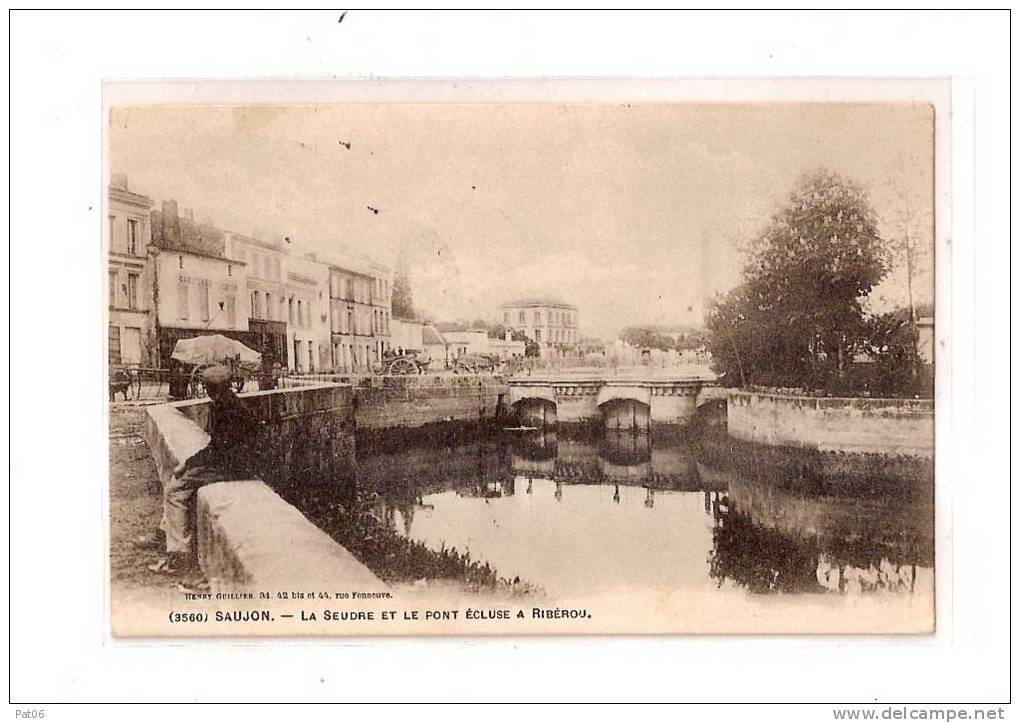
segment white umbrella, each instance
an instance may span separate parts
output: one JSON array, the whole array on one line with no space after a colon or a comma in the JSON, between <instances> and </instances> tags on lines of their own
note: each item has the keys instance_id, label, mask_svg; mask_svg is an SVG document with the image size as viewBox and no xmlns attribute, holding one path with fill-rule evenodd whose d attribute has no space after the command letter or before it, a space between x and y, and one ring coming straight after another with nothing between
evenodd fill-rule
<instances>
[{"instance_id":1,"label":"white umbrella","mask_svg":"<svg viewBox=\"0 0 1020 723\"><path fill-rule=\"evenodd\" d=\"M261 355L238 341L231 339L220 334L211 334L188 339L181 339L176 342L171 358L180 362L193 365L221 364L237 361L246 366L257 366L261 364Z\"/></svg>"}]
</instances>

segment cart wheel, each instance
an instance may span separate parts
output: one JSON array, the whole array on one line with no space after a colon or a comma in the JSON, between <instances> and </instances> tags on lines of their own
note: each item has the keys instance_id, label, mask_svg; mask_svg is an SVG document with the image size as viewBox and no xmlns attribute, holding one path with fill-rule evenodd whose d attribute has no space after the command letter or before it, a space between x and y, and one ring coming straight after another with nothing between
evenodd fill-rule
<instances>
[{"instance_id":1,"label":"cart wheel","mask_svg":"<svg viewBox=\"0 0 1020 723\"><path fill-rule=\"evenodd\" d=\"M405 375L417 373L417 366L409 360L405 359L396 359L390 366L390 373L396 375Z\"/></svg>"}]
</instances>

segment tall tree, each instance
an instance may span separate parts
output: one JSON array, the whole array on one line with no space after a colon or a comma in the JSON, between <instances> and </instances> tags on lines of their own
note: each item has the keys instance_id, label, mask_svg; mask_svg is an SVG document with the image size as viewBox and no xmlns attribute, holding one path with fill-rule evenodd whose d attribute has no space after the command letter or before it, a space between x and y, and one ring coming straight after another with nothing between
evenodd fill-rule
<instances>
[{"instance_id":1,"label":"tall tree","mask_svg":"<svg viewBox=\"0 0 1020 723\"><path fill-rule=\"evenodd\" d=\"M890 252L878 233L875 215L862 187L829 171L819 170L801 177L784 205L775 213L766 229L751 242L741 284L713 306L708 318L709 346L720 372L741 383L786 386L832 386L843 374L855 351L861 348L867 332L861 302L888 271Z\"/></svg>"},{"instance_id":2,"label":"tall tree","mask_svg":"<svg viewBox=\"0 0 1020 723\"><path fill-rule=\"evenodd\" d=\"M928 241L931 237L930 216L922 212L921 203L901 184L892 179L887 185L891 207L888 219L890 249L896 262L902 263L905 271L909 330L916 350L919 340L917 321L919 314L917 310L919 295L922 301L930 298L919 282L933 274L934 248ZM917 167L921 161L914 155L904 159L896 159L910 167ZM913 377L917 379L920 366L920 358L916 353L912 355L914 361L911 370Z\"/></svg>"},{"instance_id":3,"label":"tall tree","mask_svg":"<svg viewBox=\"0 0 1020 723\"><path fill-rule=\"evenodd\" d=\"M394 278L391 303L393 316L408 319L417 319L414 307L407 260L402 250L397 260Z\"/></svg>"}]
</instances>

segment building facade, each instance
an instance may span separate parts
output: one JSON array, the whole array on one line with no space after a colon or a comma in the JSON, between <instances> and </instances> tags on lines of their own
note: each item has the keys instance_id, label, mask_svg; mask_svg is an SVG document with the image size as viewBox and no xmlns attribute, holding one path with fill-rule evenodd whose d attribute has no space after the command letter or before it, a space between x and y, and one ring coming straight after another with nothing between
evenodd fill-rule
<instances>
[{"instance_id":1,"label":"building facade","mask_svg":"<svg viewBox=\"0 0 1020 723\"><path fill-rule=\"evenodd\" d=\"M148 250L151 240L150 218L152 203L151 198L129 191L126 175L114 175L108 188L107 210L108 288L108 359L111 366L149 366L153 364L152 311L152 297L147 268Z\"/></svg>"},{"instance_id":2,"label":"building facade","mask_svg":"<svg viewBox=\"0 0 1020 723\"><path fill-rule=\"evenodd\" d=\"M578 308L561 300L549 297L519 299L500 306L502 324L507 327L523 332L538 345L541 357L563 357L577 355L580 340Z\"/></svg>"},{"instance_id":3,"label":"building facade","mask_svg":"<svg viewBox=\"0 0 1020 723\"><path fill-rule=\"evenodd\" d=\"M508 339L489 338L487 330L483 329L462 331L450 331L442 333L453 359L473 355L490 355L497 356L502 360L507 360L513 358L521 358L525 356L526 346L525 342Z\"/></svg>"},{"instance_id":4,"label":"building facade","mask_svg":"<svg viewBox=\"0 0 1020 723\"><path fill-rule=\"evenodd\" d=\"M934 364L935 358L935 322L934 317L926 316L921 316L916 322L918 333L918 352L923 362L930 365Z\"/></svg>"},{"instance_id":5,"label":"building facade","mask_svg":"<svg viewBox=\"0 0 1020 723\"><path fill-rule=\"evenodd\" d=\"M392 350L399 355L411 350L424 351L424 334L426 326L425 322L394 317L390 321L390 341Z\"/></svg>"},{"instance_id":6,"label":"building facade","mask_svg":"<svg viewBox=\"0 0 1020 723\"><path fill-rule=\"evenodd\" d=\"M425 324L423 331L423 346L426 357L432 359L433 363L431 369L437 371L445 368L449 368L451 359L450 346L441 332L433 325Z\"/></svg>"},{"instance_id":7,"label":"building facade","mask_svg":"<svg viewBox=\"0 0 1020 723\"><path fill-rule=\"evenodd\" d=\"M272 350L275 361L295 372L314 372L330 369L330 359L327 288L329 269L314 259L288 254L285 241L272 242L246 235L228 232L225 239L226 257L247 266L246 293L250 310L249 329L278 339L281 333L285 340L281 346L278 342Z\"/></svg>"},{"instance_id":8,"label":"building facade","mask_svg":"<svg viewBox=\"0 0 1020 723\"><path fill-rule=\"evenodd\" d=\"M244 262L229 258L224 254L225 232L208 225L195 224L189 212L180 217L175 201L163 202L161 211L153 211L151 216L152 238L149 272L153 303L153 335L158 341L158 361L161 368L170 368L170 356L177 341L210 333L220 333L236 339L259 352L261 345L249 329L250 301L247 292L248 267Z\"/></svg>"},{"instance_id":9,"label":"building facade","mask_svg":"<svg viewBox=\"0 0 1020 723\"><path fill-rule=\"evenodd\" d=\"M215 332L236 339L292 371L313 372L332 370L369 371L390 346L391 284L389 269L367 259L343 258L329 264L312 254L295 253L286 239L273 242L254 235L239 234L196 221L188 208L179 212L176 200L165 200L157 210L149 198L128 190L126 177L114 175L109 185L107 239L108 256L109 358L111 366L140 365L170 369L170 356L177 340Z\"/></svg>"},{"instance_id":10,"label":"building facade","mask_svg":"<svg viewBox=\"0 0 1020 723\"><path fill-rule=\"evenodd\" d=\"M385 352L391 348L391 304L392 284L389 269L377 263L364 259L334 256L323 260L328 264L329 284L329 326L331 337L331 359L334 370L348 372L370 372L374 364L381 361Z\"/></svg>"}]
</instances>

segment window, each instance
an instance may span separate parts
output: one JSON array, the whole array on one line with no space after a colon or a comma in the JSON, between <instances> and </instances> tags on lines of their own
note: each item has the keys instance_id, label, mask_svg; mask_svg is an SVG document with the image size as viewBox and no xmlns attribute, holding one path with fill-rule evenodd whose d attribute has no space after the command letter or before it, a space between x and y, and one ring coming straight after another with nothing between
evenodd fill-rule
<instances>
[{"instance_id":1,"label":"window","mask_svg":"<svg viewBox=\"0 0 1020 723\"><path fill-rule=\"evenodd\" d=\"M127 302L128 308L133 310L138 309L138 287L139 275L134 273L128 273Z\"/></svg>"},{"instance_id":2,"label":"window","mask_svg":"<svg viewBox=\"0 0 1020 723\"><path fill-rule=\"evenodd\" d=\"M297 302L297 322L296 322L298 326L303 326L304 318L303 302L299 299Z\"/></svg>"},{"instance_id":3,"label":"window","mask_svg":"<svg viewBox=\"0 0 1020 723\"><path fill-rule=\"evenodd\" d=\"M537 342L541 342L541 329L536 328L534 331L534 340Z\"/></svg>"},{"instance_id":4,"label":"window","mask_svg":"<svg viewBox=\"0 0 1020 723\"><path fill-rule=\"evenodd\" d=\"M526 316L525 312L521 311L519 314L519 323L522 324L526 323Z\"/></svg>"},{"instance_id":5,"label":"window","mask_svg":"<svg viewBox=\"0 0 1020 723\"><path fill-rule=\"evenodd\" d=\"M229 265L229 263L227 269L228 273L228 277L232 277L232 265Z\"/></svg>"},{"instance_id":6,"label":"window","mask_svg":"<svg viewBox=\"0 0 1020 723\"><path fill-rule=\"evenodd\" d=\"M233 295L225 297L225 308L228 324L232 327L236 325L236 299Z\"/></svg>"},{"instance_id":7,"label":"window","mask_svg":"<svg viewBox=\"0 0 1020 723\"><path fill-rule=\"evenodd\" d=\"M139 221L132 219L127 219L127 249L129 254L134 255L138 255L138 233Z\"/></svg>"},{"instance_id":8,"label":"window","mask_svg":"<svg viewBox=\"0 0 1020 723\"><path fill-rule=\"evenodd\" d=\"M178 316L181 320L186 321L189 319L189 288L187 284L179 283L177 291L178 312Z\"/></svg>"},{"instance_id":9,"label":"window","mask_svg":"<svg viewBox=\"0 0 1020 723\"><path fill-rule=\"evenodd\" d=\"M543 322L541 321L542 317L541 312L536 311L535 313L534 311L534 322L537 326Z\"/></svg>"},{"instance_id":10,"label":"window","mask_svg":"<svg viewBox=\"0 0 1020 723\"><path fill-rule=\"evenodd\" d=\"M109 362L110 366L122 364L121 363L120 328L116 326L110 326L108 340Z\"/></svg>"},{"instance_id":11,"label":"window","mask_svg":"<svg viewBox=\"0 0 1020 723\"><path fill-rule=\"evenodd\" d=\"M270 292L266 292L266 315L267 319L273 319L273 313L272 296Z\"/></svg>"},{"instance_id":12,"label":"window","mask_svg":"<svg viewBox=\"0 0 1020 723\"><path fill-rule=\"evenodd\" d=\"M201 320L207 323L210 319L210 294L208 285L200 288L199 296L200 304Z\"/></svg>"},{"instance_id":13,"label":"window","mask_svg":"<svg viewBox=\"0 0 1020 723\"><path fill-rule=\"evenodd\" d=\"M109 271L109 306L114 309L117 305L117 294L118 272L114 271Z\"/></svg>"},{"instance_id":14,"label":"window","mask_svg":"<svg viewBox=\"0 0 1020 723\"><path fill-rule=\"evenodd\" d=\"M290 297L288 300L288 319L289 323L294 324L295 322L295 317L294 298Z\"/></svg>"}]
</instances>

